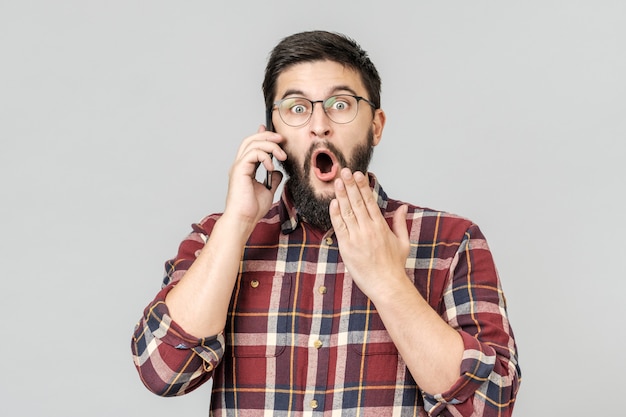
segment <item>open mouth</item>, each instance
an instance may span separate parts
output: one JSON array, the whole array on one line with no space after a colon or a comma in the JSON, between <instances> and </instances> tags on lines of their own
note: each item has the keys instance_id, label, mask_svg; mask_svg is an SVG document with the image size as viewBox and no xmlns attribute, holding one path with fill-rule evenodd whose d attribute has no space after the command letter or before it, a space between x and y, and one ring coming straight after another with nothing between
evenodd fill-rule
<instances>
[{"instance_id":1,"label":"open mouth","mask_svg":"<svg viewBox=\"0 0 626 417\"><path fill-rule=\"evenodd\" d=\"M317 156L315 162L315 166L319 169L321 173L328 173L332 170L333 164L332 158L328 154L324 152L320 152Z\"/></svg>"},{"instance_id":2,"label":"open mouth","mask_svg":"<svg viewBox=\"0 0 626 417\"><path fill-rule=\"evenodd\" d=\"M311 163L314 172L317 178L322 181L332 181L336 177L339 165L334 154L327 150L323 149L314 152L311 158Z\"/></svg>"}]
</instances>

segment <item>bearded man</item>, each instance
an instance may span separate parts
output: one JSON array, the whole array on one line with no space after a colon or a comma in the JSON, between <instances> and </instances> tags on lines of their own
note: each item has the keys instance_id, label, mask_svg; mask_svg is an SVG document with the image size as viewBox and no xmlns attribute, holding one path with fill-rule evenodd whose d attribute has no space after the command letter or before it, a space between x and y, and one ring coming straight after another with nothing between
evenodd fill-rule
<instances>
[{"instance_id":1,"label":"bearded man","mask_svg":"<svg viewBox=\"0 0 626 417\"><path fill-rule=\"evenodd\" d=\"M484 236L473 222L458 216L405 203L389 198L368 168L374 147L380 143L387 118L380 104L380 76L367 54L353 39L334 33L315 31L294 34L282 40L273 50L267 65L263 87L268 117L266 125L243 140L230 170L225 211L205 217L180 245L177 257L167 262L162 289L144 311L133 335L132 350L141 379L150 390L162 396L183 395L212 379L211 415L216 416L332 416L511 416L520 380L517 350L494 262ZM279 161L288 177L280 201L272 202L283 176L272 159ZM255 179L260 164L269 171L267 184Z\"/></svg>"}]
</instances>

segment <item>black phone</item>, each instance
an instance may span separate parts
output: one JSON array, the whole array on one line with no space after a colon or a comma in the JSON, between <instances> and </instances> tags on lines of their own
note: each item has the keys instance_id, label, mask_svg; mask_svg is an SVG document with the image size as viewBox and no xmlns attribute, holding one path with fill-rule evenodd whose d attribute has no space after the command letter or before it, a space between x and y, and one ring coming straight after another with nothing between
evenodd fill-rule
<instances>
[{"instance_id":1,"label":"black phone","mask_svg":"<svg viewBox=\"0 0 626 417\"><path fill-rule=\"evenodd\" d=\"M268 131L272 131L274 130L272 120L272 113L273 113L272 109L267 109L266 112L266 130ZM272 171L267 170L266 173L265 185L267 189L271 189L272 187ZM272 154L270 154L270 158L273 158Z\"/></svg>"}]
</instances>

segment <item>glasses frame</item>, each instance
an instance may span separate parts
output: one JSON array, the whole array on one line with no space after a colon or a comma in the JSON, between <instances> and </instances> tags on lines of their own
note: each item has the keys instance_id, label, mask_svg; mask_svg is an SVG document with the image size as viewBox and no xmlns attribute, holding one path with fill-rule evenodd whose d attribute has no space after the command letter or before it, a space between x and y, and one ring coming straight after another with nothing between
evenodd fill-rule
<instances>
[{"instance_id":1,"label":"glasses frame","mask_svg":"<svg viewBox=\"0 0 626 417\"><path fill-rule=\"evenodd\" d=\"M365 97L349 94L336 94L331 96L330 96L323 100L311 100L305 97L296 96L288 97L274 102L271 108L267 110L268 119L271 120L271 114L274 110L278 110L281 103L287 100L300 99L307 101L311 103L311 112L308 113L308 117L303 123L296 125L289 124L284 119L279 109L279 116L285 125L292 127L300 127L306 124L310 121L316 106L314 105L317 103L321 103L324 112L331 122L338 124L345 124L350 123L358 117L359 107L359 103L363 101L370 105L375 111L377 106ZM325 102L334 97L341 97L343 96L351 97L357 100L357 109L354 116L351 120L344 122L337 122L327 113L327 109L324 105Z\"/></svg>"}]
</instances>

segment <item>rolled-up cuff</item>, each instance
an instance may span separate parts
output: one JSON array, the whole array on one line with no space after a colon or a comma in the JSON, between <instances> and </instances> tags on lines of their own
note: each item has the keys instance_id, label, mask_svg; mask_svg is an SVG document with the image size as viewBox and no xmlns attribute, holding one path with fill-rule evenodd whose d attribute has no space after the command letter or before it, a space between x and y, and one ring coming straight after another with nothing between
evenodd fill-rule
<instances>
[{"instance_id":1,"label":"rolled-up cuff","mask_svg":"<svg viewBox=\"0 0 626 417\"><path fill-rule=\"evenodd\" d=\"M487 382L495 366L496 360L496 353L494 349L481 343L475 338L464 332L460 332L464 345L464 352L461 364L461 370L459 379L455 382L449 390L443 393L435 394L424 393L425 407L430 415L437 415L449 404L459 404L464 402L475 395L477 390L484 390L485 398L489 397L487 390L489 385Z\"/></svg>"}]
</instances>

